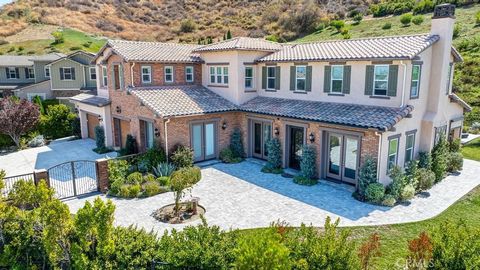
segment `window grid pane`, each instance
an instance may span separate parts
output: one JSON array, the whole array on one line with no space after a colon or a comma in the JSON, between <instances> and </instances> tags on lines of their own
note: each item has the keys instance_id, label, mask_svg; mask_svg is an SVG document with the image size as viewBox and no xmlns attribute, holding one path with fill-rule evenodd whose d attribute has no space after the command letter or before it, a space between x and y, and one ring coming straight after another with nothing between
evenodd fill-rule
<instances>
[{"instance_id":1,"label":"window grid pane","mask_svg":"<svg viewBox=\"0 0 480 270\"><path fill-rule=\"evenodd\" d=\"M276 85L275 79L276 81L275 75L275 71L276 67L272 66L271 67L267 67L267 89L275 89L275 83Z\"/></svg>"}]
</instances>

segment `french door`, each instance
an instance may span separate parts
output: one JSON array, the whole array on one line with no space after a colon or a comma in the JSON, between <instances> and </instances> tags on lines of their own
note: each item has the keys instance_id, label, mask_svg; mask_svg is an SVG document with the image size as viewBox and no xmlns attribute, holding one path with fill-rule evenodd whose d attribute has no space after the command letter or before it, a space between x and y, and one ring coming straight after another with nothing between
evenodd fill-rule
<instances>
[{"instance_id":1,"label":"french door","mask_svg":"<svg viewBox=\"0 0 480 270\"><path fill-rule=\"evenodd\" d=\"M359 156L359 141L358 137L333 133L328 133L327 150L328 157L327 170L327 177L353 184L356 184L357 172Z\"/></svg>"},{"instance_id":2,"label":"french door","mask_svg":"<svg viewBox=\"0 0 480 270\"><path fill-rule=\"evenodd\" d=\"M289 144L288 153L289 151L288 160L288 167L296 170L300 170L300 162L302 154L304 143L305 145L305 136L303 127L288 126L288 134L289 138L288 139Z\"/></svg>"},{"instance_id":3,"label":"french door","mask_svg":"<svg viewBox=\"0 0 480 270\"><path fill-rule=\"evenodd\" d=\"M199 123L195 123L191 125L191 141L192 147L194 154L194 161L197 162L216 158L217 154L217 133L216 122L203 122Z\"/></svg>"},{"instance_id":4,"label":"french door","mask_svg":"<svg viewBox=\"0 0 480 270\"><path fill-rule=\"evenodd\" d=\"M262 159L267 159L268 153L267 148L267 144L268 140L272 138L272 126L270 122L258 121L253 120L252 123L251 135L252 141L251 145L252 149L252 156Z\"/></svg>"}]
</instances>

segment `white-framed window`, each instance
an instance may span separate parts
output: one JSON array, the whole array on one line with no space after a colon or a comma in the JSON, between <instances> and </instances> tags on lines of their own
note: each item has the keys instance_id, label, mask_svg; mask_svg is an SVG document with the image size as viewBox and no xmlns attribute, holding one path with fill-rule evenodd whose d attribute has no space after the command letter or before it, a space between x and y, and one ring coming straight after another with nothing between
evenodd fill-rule
<instances>
[{"instance_id":1,"label":"white-framed window","mask_svg":"<svg viewBox=\"0 0 480 270\"><path fill-rule=\"evenodd\" d=\"M248 89L253 89L254 87L254 72L253 67L249 66L248 66L246 67L245 68L245 88Z\"/></svg>"},{"instance_id":2,"label":"white-framed window","mask_svg":"<svg viewBox=\"0 0 480 270\"><path fill-rule=\"evenodd\" d=\"M451 80L453 68L453 63L450 63L448 67L447 77L446 90L446 94L449 94L450 92Z\"/></svg>"},{"instance_id":3,"label":"white-framed window","mask_svg":"<svg viewBox=\"0 0 480 270\"><path fill-rule=\"evenodd\" d=\"M411 98L417 98L419 95L420 78L421 70L421 65L413 65L412 68L411 88L411 92L410 94Z\"/></svg>"},{"instance_id":4,"label":"white-framed window","mask_svg":"<svg viewBox=\"0 0 480 270\"><path fill-rule=\"evenodd\" d=\"M194 80L194 67L192 66L186 66L185 69L185 78L186 82L193 82Z\"/></svg>"},{"instance_id":5,"label":"white-framed window","mask_svg":"<svg viewBox=\"0 0 480 270\"><path fill-rule=\"evenodd\" d=\"M388 88L388 83L389 65L375 65L374 70L374 83L373 87L374 87L373 91L373 95L378 96L387 96Z\"/></svg>"},{"instance_id":6,"label":"white-framed window","mask_svg":"<svg viewBox=\"0 0 480 270\"><path fill-rule=\"evenodd\" d=\"M18 68L12 67L7 67L6 70L7 79L20 79L19 70Z\"/></svg>"},{"instance_id":7,"label":"white-framed window","mask_svg":"<svg viewBox=\"0 0 480 270\"><path fill-rule=\"evenodd\" d=\"M60 70L60 80L75 80L75 69L71 67L61 67Z\"/></svg>"},{"instance_id":8,"label":"white-framed window","mask_svg":"<svg viewBox=\"0 0 480 270\"><path fill-rule=\"evenodd\" d=\"M295 90L298 91L305 91L306 89L306 76L307 70L306 66L296 66L296 70L295 75L296 73L295 84Z\"/></svg>"},{"instance_id":9,"label":"white-framed window","mask_svg":"<svg viewBox=\"0 0 480 270\"><path fill-rule=\"evenodd\" d=\"M147 83L147 84L152 82L151 77L151 66L141 66L141 69L142 83Z\"/></svg>"},{"instance_id":10,"label":"white-framed window","mask_svg":"<svg viewBox=\"0 0 480 270\"><path fill-rule=\"evenodd\" d=\"M50 68L49 66L45 66L44 69L44 74L46 78L50 78Z\"/></svg>"},{"instance_id":11,"label":"white-framed window","mask_svg":"<svg viewBox=\"0 0 480 270\"><path fill-rule=\"evenodd\" d=\"M333 65L331 68L331 84L330 88L332 93L342 93L343 91L343 82L344 66L342 65Z\"/></svg>"},{"instance_id":12,"label":"white-framed window","mask_svg":"<svg viewBox=\"0 0 480 270\"><path fill-rule=\"evenodd\" d=\"M164 72L165 74L164 79L166 83L173 83L174 79L173 81L173 67L171 66L167 66L164 68Z\"/></svg>"},{"instance_id":13,"label":"white-framed window","mask_svg":"<svg viewBox=\"0 0 480 270\"><path fill-rule=\"evenodd\" d=\"M399 137L394 137L389 140L388 154L387 161L388 163L387 168L388 172L395 166L397 165L398 150L399 144Z\"/></svg>"},{"instance_id":14,"label":"white-framed window","mask_svg":"<svg viewBox=\"0 0 480 270\"><path fill-rule=\"evenodd\" d=\"M108 83L108 79L107 68L106 66L102 66L102 80L103 78L102 83L104 84L101 84L105 87L106 87Z\"/></svg>"},{"instance_id":15,"label":"white-framed window","mask_svg":"<svg viewBox=\"0 0 480 270\"><path fill-rule=\"evenodd\" d=\"M37 96L39 96L42 101L46 99L46 94L44 93L27 93L27 100L31 101Z\"/></svg>"},{"instance_id":16,"label":"white-framed window","mask_svg":"<svg viewBox=\"0 0 480 270\"><path fill-rule=\"evenodd\" d=\"M406 135L406 139L405 154L405 163L406 165L409 161L413 160L414 156L415 135L415 134L416 133L410 133Z\"/></svg>"},{"instance_id":17,"label":"white-framed window","mask_svg":"<svg viewBox=\"0 0 480 270\"><path fill-rule=\"evenodd\" d=\"M96 80L96 68L94 67L89 67L90 80Z\"/></svg>"},{"instance_id":18,"label":"white-framed window","mask_svg":"<svg viewBox=\"0 0 480 270\"><path fill-rule=\"evenodd\" d=\"M35 79L35 73L33 67L27 67L29 68L25 68L25 75L26 79Z\"/></svg>"},{"instance_id":19,"label":"white-framed window","mask_svg":"<svg viewBox=\"0 0 480 270\"><path fill-rule=\"evenodd\" d=\"M267 66L267 89L271 90L275 89L276 81L276 66Z\"/></svg>"},{"instance_id":20,"label":"white-framed window","mask_svg":"<svg viewBox=\"0 0 480 270\"><path fill-rule=\"evenodd\" d=\"M210 83L213 84L220 84L227 85L229 81L228 67L216 66L212 66L209 68L210 74Z\"/></svg>"}]
</instances>

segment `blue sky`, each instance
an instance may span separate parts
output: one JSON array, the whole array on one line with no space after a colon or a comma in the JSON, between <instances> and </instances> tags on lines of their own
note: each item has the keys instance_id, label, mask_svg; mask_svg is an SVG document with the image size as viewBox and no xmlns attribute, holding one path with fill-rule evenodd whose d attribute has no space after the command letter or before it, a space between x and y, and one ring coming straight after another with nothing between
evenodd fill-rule
<instances>
[{"instance_id":1,"label":"blue sky","mask_svg":"<svg viewBox=\"0 0 480 270\"><path fill-rule=\"evenodd\" d=\"M13 0L0 0L0 6L1 6L7 3L9 3Z\"/></svg>"}]
</instances>

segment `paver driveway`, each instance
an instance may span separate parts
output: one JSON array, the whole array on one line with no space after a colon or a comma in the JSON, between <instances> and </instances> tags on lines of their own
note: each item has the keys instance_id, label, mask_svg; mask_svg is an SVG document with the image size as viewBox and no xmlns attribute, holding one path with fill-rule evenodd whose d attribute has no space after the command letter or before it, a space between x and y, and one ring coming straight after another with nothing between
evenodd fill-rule
<instances>
[{"instance_id":1,"label":"paver driveway","mask_svg":"<svg viewBox=\"0 0 480 270\"><path fill-rule=\"evenodd\" d=\"M6 171L7 177L15 175L30 173L37 169L47 169L58 164L69 161L80 160L94 160L102 158L108 155L114 155L114 153L100 155L91 150L96 147L94 141L90 139L82 139L80 140L67 141L59 142L55 142L45 146L23 150L0 156L0 169L4 169Z\"/></svg>"},{"instance_id":2,"label":"paver driveway","mask_svg":"<svg viewBox=\"0 0 480 270\"><path fill-rule=\"evenodd\" d=\"M377 225L408 222L423 220L436 216L480 183L480 162L465 160L464 170L458 176L450 176L432 188L429 197L416 196L409 206L400 205L390 208L371 205L357 201L351 197L352 188L346 186L324 182L311 187L295 185L290 178L289 180L278 175L264 174L260 172L261 166L247 161L235 165L218 164L202 169L202 180L193 188L191 196L200 197L200 204L206 208L205 216L209 224L219 226L224 229L235 228L247 228L264 227L277 220L285 221L294 226L304 223L322 227L327 216L341 219L340 226ZM165 193L150 198L126 200L126 199L111 198L116 205L115 218L115 225L127 226L135 224L148 230L153 229L157 231L173 228L180 229L186 225L169 225L158 222L150 216L154 210L173 202L173 193ZM73 213L88 200L92 201L95 197L88 197L66 201ZM107 198L101 195L102 200Z\"/></svg>"}]
</instances>

